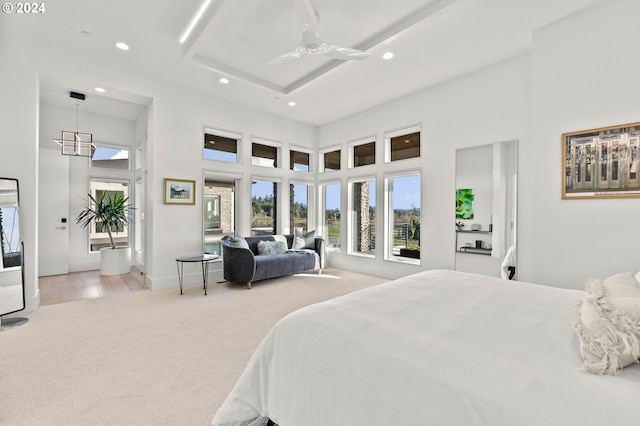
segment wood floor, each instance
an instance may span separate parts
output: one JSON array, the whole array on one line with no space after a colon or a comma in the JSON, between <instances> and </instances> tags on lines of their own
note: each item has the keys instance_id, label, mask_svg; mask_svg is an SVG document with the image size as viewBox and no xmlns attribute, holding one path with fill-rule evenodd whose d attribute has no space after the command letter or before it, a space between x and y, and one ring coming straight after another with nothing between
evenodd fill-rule
<instances>
[{"instance_id":1,"label":"wood floor","mask_svg":"<svg viewBox=\"0 0 640 426\"><path fill-rule=\"evenodd\" d=\"M40 292L40 306L67 302L82 299L103 297L107 295L127 292L147 289L145 282L145 275L134 268L130 273L121 275L103 276L99 275L99 270L91 271L76 272L63 275L40 277L38 281Z\"/></svg>"}]
</instances>

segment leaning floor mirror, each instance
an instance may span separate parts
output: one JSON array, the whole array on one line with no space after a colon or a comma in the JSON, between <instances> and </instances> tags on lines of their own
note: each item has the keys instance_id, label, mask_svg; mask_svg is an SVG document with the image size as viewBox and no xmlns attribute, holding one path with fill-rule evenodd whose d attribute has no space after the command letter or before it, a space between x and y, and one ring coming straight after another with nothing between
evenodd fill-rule
<instances>
[{"instance_id":1,"label":"leaning floor mirror","mask_svg":"<svg viewBox=\"0 0 640 426\"><path fill-rule=\"evenodd\" d=\"M460 149L456 150L456 202L455 225L455 270L512 279L516 278L517 270L516 260L517 208L517 141L514 140Z\"/></svg>"},{"instance_id":2,"label":"leaning floor mirror","mask_svg":"<svg viewBox=\"0 0 640 426\"><path fill-rule=\"evenodd\" d=\"M24 324L28 319L15 317L3 318L5 316L25 309L24 275L23 270L23 247L20 235L19 197L18 181L16 179L0 178L0 234L1 238L0 255L0 329L5 329Z\"/></svg>"}]
</instances>

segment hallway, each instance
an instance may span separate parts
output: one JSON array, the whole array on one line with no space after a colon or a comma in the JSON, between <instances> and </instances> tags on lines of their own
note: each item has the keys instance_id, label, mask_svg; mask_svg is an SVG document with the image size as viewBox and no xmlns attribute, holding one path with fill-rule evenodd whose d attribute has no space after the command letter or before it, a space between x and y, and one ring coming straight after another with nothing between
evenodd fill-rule
<instances>
[{"instance_id":1,"label":"hallway","mask_svg":"<svg viewBox=\"0 0 640 426\"><path fill-rule=\"evenodd\" d=\"M102 297L107 295L147 289L145 282L145 275L133 267L131 272L127 274L108 276L103 276L99 274L99 270L76 272L63 275L48 276L39 278L38 283L40 290L40 306L50 305L67 302L75 300Z\"/></svg>"}]
</instances>

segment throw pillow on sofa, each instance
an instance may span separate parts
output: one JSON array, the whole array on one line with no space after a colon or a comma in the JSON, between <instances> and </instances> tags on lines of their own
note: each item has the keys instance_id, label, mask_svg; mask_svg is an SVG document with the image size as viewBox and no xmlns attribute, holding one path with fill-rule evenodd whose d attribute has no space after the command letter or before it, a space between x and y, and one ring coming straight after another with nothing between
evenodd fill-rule
<instances>
[{"instance_id":1,"label":"throw pillow on sofa","mask_svg":"<svg viewBox=\"0 0 640 426\"><path fill-rule=\"evenodd\" d=\"M287 248L286 244L281 241L259 241L257 245L259 255L263 255L282 254L287 252Z\"/></svg>"},{"instance_id":2,"label":"throw pillow on sofa","mask_svg":"<svg viewBox=\"0 0 640 426\"><path fill-rule=\"evenodd\" d=\"M301 228L294 228L294 238L292 248L295 249L315 249L315 230L309 232L305 234L302 233Z\"/></svg>"}]
</instances>

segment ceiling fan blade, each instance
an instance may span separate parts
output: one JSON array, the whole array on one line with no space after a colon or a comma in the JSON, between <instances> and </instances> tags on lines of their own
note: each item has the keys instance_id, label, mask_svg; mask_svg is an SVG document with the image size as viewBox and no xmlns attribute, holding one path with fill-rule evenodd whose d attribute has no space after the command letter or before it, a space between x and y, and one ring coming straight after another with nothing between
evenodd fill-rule
<instances>
[{"instance_id":1,"label":"ceiling fan blade","mask_svg":"<svg viewBox=\"0 0 640 426\"><path fill-rule=\"evenodd\" d=\"M368 58L371 52L368 52L356 49L337 46L333 46L324 54L327 56L335 59L346 60L362 60Z\"/></svg>"},{"instance_id":2,"label":"ceiling fan blade","mask_svg":"<svg viewBox=\"0 0 640 426\"><path fill-rule=\"evenodd\" d=\"M295 0L295 6L299 25L303 31L316 31L318 26L318 21L316 13L312 5L310 0Z\"/></svg>"},{"instance_id":3,"label":"ceiling fan blade","mask_svg":"<svg viewBox=\"0 0 640 426\"><path fill-rule=\"evenodd\" d=\"M290 60L294 60L300 58L305 52L299 48L296 48L295 50L288 52L277 57L276 57L268 62L268 65L276 65Z\"/></svg>"}]
</instances>

